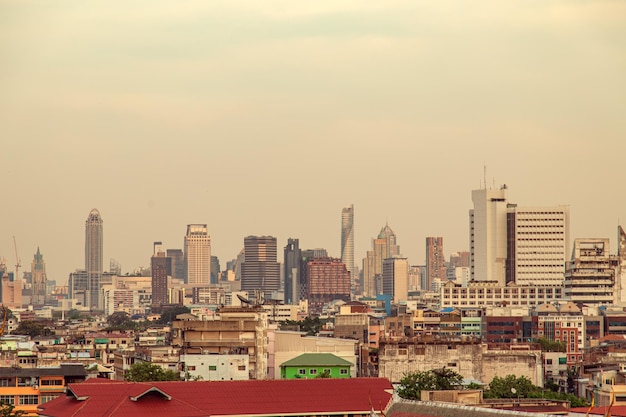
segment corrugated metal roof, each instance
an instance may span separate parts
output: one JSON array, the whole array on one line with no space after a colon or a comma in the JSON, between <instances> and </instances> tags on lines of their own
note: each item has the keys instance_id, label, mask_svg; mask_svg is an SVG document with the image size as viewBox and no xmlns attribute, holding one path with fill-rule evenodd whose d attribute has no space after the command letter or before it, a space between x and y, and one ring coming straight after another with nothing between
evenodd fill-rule
<instances>
[{"instance_id":1,"label":"corrugated metal roof","mask_svg":"<svg viewBox=\"0 0 626 417\"><path fill-rule=\"evenodd\" d=\"M333 354L327 353L305 353L285 362L283 362L281 366L304 366L302 367L311 366L351 366L352 363Z\"/></svg>"}]
</instances>

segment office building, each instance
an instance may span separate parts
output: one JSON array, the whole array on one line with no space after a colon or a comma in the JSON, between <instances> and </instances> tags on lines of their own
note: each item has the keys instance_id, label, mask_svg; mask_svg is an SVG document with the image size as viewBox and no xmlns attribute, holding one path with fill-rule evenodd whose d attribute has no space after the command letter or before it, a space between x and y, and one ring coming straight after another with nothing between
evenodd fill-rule
<instances>
[{"instance_id":1,"label":"office building","mask_svg":"<svg viewBox=\"0 0 626 417\"><path fill-rule=\"evenodd\" d=\"M155 242L154 245L153 255L151 259L152 289L152 307L157 308L169 303L168 272L171 271L172 259L166 256L166 253L162 251L161 242Z\"/></svg>"},{"instance_id":2,"label":"office building","mask_svg":"<svg viewBox=\"0 0 626 417\"><path fill-rule=\"evenodd\" d=\"M408 297L409 271L409 266L407 258L393 257L395 258L388 258L383 260L382 273L382 293L391 296L392 300L396 303L400 301L406 301Z\"/></svg>"},{"instance_id":3,"label":"office building","mask_svg":"<svg viewBox=\"0 0 626 417\"><path fill-rule=\"evenodd\" d=\"M211 250L210 237L208 233L208 229L206 224L188 224L187 231L184 240L184 249L186 276L186 283L191 284L210 284L211 266Z\"/></svg>"},{"instance_id":4,"label":"office building","mask_svg":"<svg viewBox=\"0 0 626 417\"><path fill-rule=\"evenodd\" d=\"M513 282L521 286L532 285L563 285L565 263L568 255L569 227L569 208L565 206L543 207L519 207L515 204L507 203L507 188L504 184L500 189L482 189L472 191L473 208L470 212L470 279L474 281L494 281L501 285Z\"/></svg>"},{"instance_id":5,"label":"office building","mask_svg":"<svg viewBox=\"0 0 626 417\"><path fill-rule=\"evenodd\" d=\"M43 306L45 303L47 278L45 264L43 257L38 246L37 251L31 264L31 278L32 290L31 303L36 306Z\"/></svg>"},{"instance_id":6,"label":"office building","mask_svg":"<svg viewBox=\"0 0 626 417\"><path fill-rule=\"evenodd\" d=\"M299 239L289 238L287 244L284 248L283 277L284 275L284 304L297 304L301 300L299 289L301 278L301 266L302 254L299 248Z\"/></svg>"},{"instance_id":7,"label":"office building","mask_svg":"<svg viewBox=\"0 0 626 417\"><path fill-rule=\"evenodd\" d=\"M618 225L618 235L617 239L618 245L617 261L616 276L616 284L617 288L616 303L621 306L626 305L626 233L622 227Z\"/></svg>"},{"instance_id":8,"label":"office building","mask_svg":"<svg viewBox=\"0 0 626 417\"><path fill-rule=\"evenodd\" d=\"M342 209L341 224L341 260L346 266L351 275L352 280L356 285L354 254L354 210L353 205L351 205Z\"/></svg>"},{"instance_id":9,"label":"office building","mask_svg":"<svg viewBox=\"0 0 626 417\"><path fill-rule=\"evenodd\" d=\"M565 267L569 254L569 208L565 206L549 207L525 207L521 208L509 203L507 211L507 247L506 282L515 282L519 285L563 285Z\"/></svg>"},{"instance_id":10,"label":"office building","mask_svg":"<svg viewBox=\"0 0 626 417\"><path fill-rule=\"evenodd\" d=\"M219 280L220 272L221 269L218 257L216 256L211 256L210 284L217 284Z\"/></svg>"},{"instance_id":11,"label":"office building","mask_svg":"<svg viewBox=\"0 0 626 417\"><path fill-rule=\"evenodd\" d=\"M246 291L254 298L255 291L259 291L263 292L265 296L270 296L271 293L280 289L280 265L277 261L277 241L275 237L267 236L249 236L244 238L244 260L241 273L241 290Z\"/></svg>"},{"instance_id":12,"label":"office building","mask_svg":"<svg viewBox=\"0 0 626 417\"><path fill-rule=\"evenodd\" d=\"M308 261L307 265L308 299L310 311L321 312L322 306L334 300L350 301L351 295L351 276L345 265L340 259L330 258L319 258Z\"/></svg>"},{"instance_id":13,"label":"office building","mask_svg":"<svg viewBox=\"0 0 626 417\"><path fill-rule=\"evenodd\" d=\"M172 262L171 273L172 278L184 280L185 278L185 262L184 253L182 249L166 249L166 256L171 258Z\"/></svg>"},{"instance_id":14,"label":"office building","mask_svg":"<svg viewBox=\"0 0 626 417\"><path fill-rule=\"evenodd\" d=\"M87 286L85 296L85 306L93 310L97 310L101 309L100 303L100 287L103 270L103 221L98 210L94 208L90 212L85 225L85 270L87 274Z\"/></svg>"},{"instance_id":15,"label":"office building","mask_svg":"<svg viewBox=\"0 0 626 417\"><path fill-rule=\"evenodd\" d=\"M444 283L446 279L446 274L445 257L443 251L443 237L426 237L426 257L427 283L428 287L424 289L429 291L432 290L432 284L437 279Z\"/></svg>"},{"instance_id":16,"label":"office building","mask_svg":"<svg viewBox=\"0 0 626 417\"><path fill-rule=\"evenodd\" d=\"M382 293L382 265L384 259L400 255L400 249L397 243L395 234L387 223L381 230L376 238L372 240L372 251L367 251L366 256L363 260L363 295L372 297Z\"/></svg>"}]
</instances>

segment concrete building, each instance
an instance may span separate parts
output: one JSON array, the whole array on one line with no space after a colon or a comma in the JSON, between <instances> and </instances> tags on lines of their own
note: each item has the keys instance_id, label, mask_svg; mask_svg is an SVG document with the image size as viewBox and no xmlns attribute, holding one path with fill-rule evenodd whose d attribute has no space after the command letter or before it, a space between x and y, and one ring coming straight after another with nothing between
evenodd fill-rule
<instances>
[{"instance_id":1,"label":"concrete building","mask_svg":"<svg viewBox=\"0 0 626 417\"><path fill-rule=\"evenodd\" d=\"M168 290L168 271L171 271L172 267L172 259L166 256L161 247L161 242L154 242L154 248L153 255L151 259L152 289L152 307L157 308L169 303Z\"/></svg>"},{"instance_id":2,"label":"concrete building","mask_svg":"<svg viewBox=\"0 0 626 417\"><path fill-rule=\"evenodd\" d=\"M615 278L616 269L612 262L609 250L609 238L589 238L587 239L575 239L572 257L566 268L564 286L564 296L569 300L575 303L596 304L608 305L613 304L617 297L616 293Z\"/></svg>"},{"instance_id":3,"label":"concrete building","mask_svg":"<svg viewBox=\"0 0 626 417\"><path fill-rule=\"evenodd\" d=\"M351 205L342 209L341 222L341 261L345 264L347 269L350 273L352 286L355 286L357 277L355 273L354 250L354 209L353 205Z\"/></svg>"},{"instance_id":4,"label":"concrete building","mask_svg":"<svg viewBox=\"0 0 626 417\"><path fill-rule=\"evenodd\" d=\"M176 279L185 280L185 259L183 250L179 249L166 249L166 257L171 258L171 274L172 278Z\"/></svg>"},{"instance_id":5,"label":"concrete building","mask_svg":"<svg viewBox=\"0 0 626 417\"><path fill-rule=\"evenodd\" d=\"M211 268L211 250L210 237L208 233L208 229L206 224L188 224L187 231L184 240L184 250L186 274L186 283L191 284L210 284Z\"/></svg>"},{"instance_id":6,"label":"concrete building","mask_svg":"<svg viewBox=\"0 0 626 417\"><path fill-rule=\"evenodd\" d=\"M227 354L222 355L208 354L180 354L181 379L186 380L218 381L249 380L249 356L242 354L235 355Z\"/></svg>"},{"instance_id":7,"label":"concrete building","mask_svg":"<svg viewBox=\"0 0 626 417\"><path fill-rule=\"evenodd\" d=\"M569 253L569 208L565 206L549 207L527 207L521 208L509 203L507 211L507 249L506 282L515 282L519 285L563 285L565 266Z\"/></svg>"},{"instance_id":8,"label":"concrete building","mask_svg":"<svg viewBox=\"0 0 626 417\"><path fill-rule=\"evenodd\" d=\"M622 306L626 306L626 233L622 227L618 225L618 248L617 261L618 265L616 271L617 298L616 303Z\"/></svg>"},{"instance_id":9,"label":"concrete building","mask_svg":"<svg viewBox=\"0 0 626 417\"><path fill-rule=\"evenodd\" d=\"M449 307L456 307L460 308L471 307L483 307L503 305L514 306L535 306L562 299L564 295L563 287L547 285L545 286L519 286L514 283L510 283L507 285L502 285L497 282L470 282L466 288L452 282L448 282L441 287L440 298L440 304L442 308Z\"/></svg>"},{"instance_id":10,"label":"concrete building","mask_svg":"<svg viewBox=\"0 0 626 417\"><path fill-rule=\"evenodd\" d=\"M31 279L32 287L31 304L38 306L42 306L45 304L46 294L46 288L47 278L45 264L43 257L38 246L37 251L31 264Z\"/></svg>"},{"instance_id":11,"label":"concrete building","mask_svg":"<svg viewBox=\"0 0 626 417\"><path fill-rule=\"evenodd\" d=\"M445 257L443 251L443 237L426 237L426 260L427 286L426 290L432 290L432 284L436 278L444 282L447 278L446 274Z\"/></svg>"},{"instance_id":12,"label":"concrete building","mask_svg":"<svg viewBox=\"0 0 626 417\"><path fill-rule=\"evenodd\" d=\"M1 279L1 284L2 304L9 308L22 308L22 289L23 285L21 279L11 280L13 274L9 275L7 272L3 272Z\"/></svg>"},{"instance_id":13,"label":"concrete building","mask_svg":"<svg viewBox=\"0 0 626 417\"><path fill-rule=\"evenodd\" d=\"M250 379L265 379L267 375L267 337L268 323L267 314L259 305L250 307L224 307L219 309L214 317L203 320L198 320L191 314L179 315L172 325L172 346L180 348L182 354L246 355L249 359L248 375Z\"/></svg>"},{"instance_id":14,"label":"concrete building","mask_svg":"<svg viewBox=\"0 0 626 417\"><path fill-rule=\"evenodd\" d=\"M122 311L130 315L143 314L152 306L152 277L134 276L112 276L110 284L106 284L102 286L103 307L105 316L109 316L115 312Z\"/></svg>"},{"instance_id":15,"label":"concrete building","mask_svg":"<svg viewBox=\"0 0 626 417\"><path fill-rule=\"evenodd\" d=\"M324 304L337 300L349 301L351 297L351 276L345 265L340 259L334 258L317 258L307 262L307 297L310 311L320 312Z\"/></svg>"},{"instance_id":16,"label":"concrete building","mask_svg":"<svg viewBox=\"0 0 626 417\"><path fill-rule=\"evenodd\" d=\"M507 233L507 214L506 185L498 189L489 189L485 188L472 191L473 209L469 211L470 234L470 276L472 281L495 281L501 285L506 283Z\"/></svg>"},{"instance_id":17,"label":"concrete building","mask_svg":"<svg viewBox=\"0 0 626 417\"><path fill-rule=\"evenodd\" d=\"M301 298L300 293L301 295L300 287L302 278L301 271L302 254L299 245L299 239L289 238L287 244L284 248L283 276L284 278L284 304L295 304L297 305Z\"/></svg>"},{"instance_id":18,"label":"concrete building","mask_svg":"<svg viewBox=\"0 0 626 417\"><path fill-rule=\"evenodd\" d=\"M393 302L405 301L408 299L409 267L407 258L394 257L383 260L382 274L383 294L391 295Z\"/></svg>"},{"instance_id":19,"label":"concrete building","mask_svg":"<svg viewBox=\"0 0 626 417\"><path fill-rule=\"evenodd\" d=\"M244 261L242 266L241 283L241 290L246 291L253 297L256 291L262 291L267 298L272 292L280 290L280 265L277 261L277 241L275 237L267 236L248 236L244 238Z\"/></svg>"},{"instance_id":20,"label":"concrete building","mask_svg":"<svg viewBox=\"0 0 626 417\"><path fill-rule=\"evenodd\" d=\"M90 212L85 224L85 270L87 274L87 286L85 294L85 306L93 310L99 310L102 306L99 305L101 279L103 271L103 221L98 210L94 208Z\"/></svg>"},{"instance_id":21,"label":"concrete building","mask_svg":"<svg viewBox=\"0 0 626 417\"><path fill-rule=\"evenodd\" d=\"M367 252L366 256L363 260L363 295L370 297L374 297L378 294L382 294L382 268L383 260L391 257L400 256L400 248L397 244L396 235L387 223L381 230L376 238L372 240L372 250Z\"/></svg>"}]
</instances>

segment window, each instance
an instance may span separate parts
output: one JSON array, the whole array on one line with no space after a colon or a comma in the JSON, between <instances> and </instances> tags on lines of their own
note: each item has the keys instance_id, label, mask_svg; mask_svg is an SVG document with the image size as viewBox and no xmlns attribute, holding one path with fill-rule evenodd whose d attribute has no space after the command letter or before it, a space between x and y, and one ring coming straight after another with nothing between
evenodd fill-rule
<instances>
[{"instance_id":1,"label":"window","mask_svg":"<svg viewBox=\"0 0 626 417\"><path fill-rule=\"evenodd\" d=\"M5 387L14 386L15 384L15 382L11 383L12 382L10 378L1 378L0 381L0 387Z\"/></svg>"},{"instance_id":2,"label":"window","mask_svg":"<svg viewBox=\"0 0 626 417\"><path fill-rule=\"evenodd\" d=\"M0 395L0 403L14 405L15 403L15 396L13 395Z\"/></svg>"},{"instance_id":3,"label":"window","mask_svg":"<svg viewBox=\"0 0 626 417\"><path fill-rule=\"evenodd\" d=\"M341 369L340 372L341 375L346 375L348 374L348 370L346 369Z\"/></svg>"},{"instance_id":4,"label":"window","mask_svg":"<svg viewBox=\"0 0 626 417\"><path fill-rule=\"evenodd\" d=\"M19 398L19 404L22 405L34 405L38 404L38 395L20 395Z\"/></svg>"},{"instance_id":5,"label":"window","mask_svg":"<svg viewBox=\"0 0 626 417\"><path fill-rule=\"evenodd\" d=\"M310 369L309 372L309 374L314 375L318 374L317 373L317 369Z\"/></svg>"},{"instance_id":6,"label":"window","mask_svg":"<svg viewBox=\"0 0 626 417\"><path fill-rule=\"evenodd\" d=\"M42 386L59 386L63 385L63 381L54 379L55 380L46 379L42 379L40 382Z\"/></svg>"},{"instance_id":7,"label":"window","mask_svg":"<svg viewBox=\"0 0 626 417\"><path fill-rule=\"evenodd\" d=\"M306 375L306 370L304 369L299 369L298 372L299 375Z\"/></svg>"},{"instance_id":8,"label":"window","mask_svg":"<svg viewBox=\"0 0 626 417\"><path fill-rule=\"evenodd\" d=\"M217 370L217 366L215 365L209 365L209 371L215 371Z\"/></svg>"},{"instance_id":9,"label":"window","mask_svg":"<svg viewBox=\"0 0 626 417\"><path fill-rule=\"evenodd\" d=\"M323 370L324 373L330 375L332 373L331 369L327 368Z\"/></svg>"},{"instance_id":10,"label":"window","mask_svg":"<svg viewBox=\"0 0 626 417\"><path fill-rule=\"evenodd\" d=\"M196 366L189 366L188 365L187 370L191 371L195 371L196 370Z\"/></svg>"},{"instance_id":11,"label":"window","mask_svg":"<svg viewBox=\"0 0 626 417\"><path fill-rule=\"evenodd\" d=\"M238 368L239 371L244 371L246 370L246 366L244 365L239 365Z\"/></svg>"},{"instance_id":12,"label":"window","mask_svg":"<svg viewBox=\"0 0 626 417\"><path fill-rule=\"evenodd\" d=\"M58 397L55 395L41 395L40 400L40 404L43 404L56 398Z\"/></svg>"},{"instance_id":13,"label":"window","mask_svg":"<svg viewBox=\"0 0 626 417\"><path fill-rule=\"evenodd\" d=\"M552 359L547 359L546 362L547 365L552 365Z\"/></svg>"}]
</instances>

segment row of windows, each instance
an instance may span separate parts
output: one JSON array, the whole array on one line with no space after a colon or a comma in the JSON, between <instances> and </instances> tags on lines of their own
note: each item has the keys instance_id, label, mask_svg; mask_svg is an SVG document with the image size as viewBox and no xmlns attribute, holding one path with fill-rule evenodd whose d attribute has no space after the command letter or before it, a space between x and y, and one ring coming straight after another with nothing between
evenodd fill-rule
<instances>
[{"instance_id":1,"label":"row of windows","mask_svg":"<svg viewBox=\"0 0 626 417\"><path fill-rule=\"evenodd\" d=\"M303 368L299 369L298 370L298 374L301 375L306 375L306 369L301 369ZM317 373L317 369L309 369L309 374L312 375L316 375ZM346 369L340 369L340 374L342 375L346 375L348 374L348 370ZM324 369L323 372L326 373L331 373L331 369Z\"/></svg>"}]
</instances>

